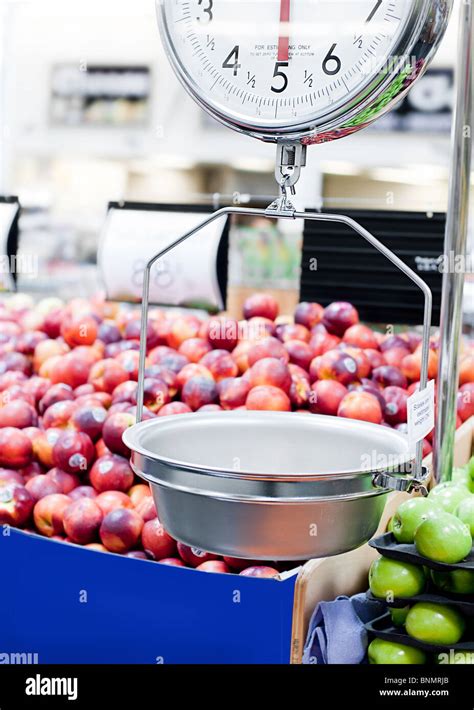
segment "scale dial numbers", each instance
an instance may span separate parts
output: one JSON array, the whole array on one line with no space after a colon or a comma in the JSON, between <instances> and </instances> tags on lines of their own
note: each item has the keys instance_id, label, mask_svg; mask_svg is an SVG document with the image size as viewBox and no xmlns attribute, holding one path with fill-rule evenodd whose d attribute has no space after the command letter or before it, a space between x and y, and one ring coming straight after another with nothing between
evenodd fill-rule
<instances>
[{"instance_id":1,"label":"scale dial numbers","mask_svg":"<svg viewBox=\"0 0 474 710\"><path fill-rule=\"evenodd\" d=\"M179 74L193 94L217 116L238 125L269 129L307 124L348 103L376 78L393 59L399 38L407 26L413 11L413 0L161 0L164 36Z\"/></svg>"}]
</instances>

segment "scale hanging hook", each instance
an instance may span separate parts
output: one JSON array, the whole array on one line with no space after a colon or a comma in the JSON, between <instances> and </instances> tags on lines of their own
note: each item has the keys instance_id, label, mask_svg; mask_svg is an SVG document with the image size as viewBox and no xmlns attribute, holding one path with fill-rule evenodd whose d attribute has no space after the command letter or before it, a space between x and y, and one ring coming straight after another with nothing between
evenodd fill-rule
<instances>
[{"instance_id":1,"label":"scale hanging hook","mask_svg":"<svg viewBox=\"0 0 474 710\"><path fill-rule=\"evenodd\" d=\"M294 197L295 193L295 185L299 179L301 172L301 168L305 166L306 162L306 146L298 142L280 142L277 146L277 154L275 172L275 177L280 189L280 194L266 210L269 214L290 217L296 212L295 208L291 201L289 194Z\"/></svg>"}]
</instances>

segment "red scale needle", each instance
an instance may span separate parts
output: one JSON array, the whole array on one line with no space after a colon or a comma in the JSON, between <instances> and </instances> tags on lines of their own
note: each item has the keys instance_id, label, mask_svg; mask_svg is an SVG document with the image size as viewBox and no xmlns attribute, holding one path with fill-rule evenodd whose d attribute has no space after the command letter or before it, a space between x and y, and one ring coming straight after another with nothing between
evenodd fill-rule
<instances>
[{"instance_id":1,"label":"red scale needle","mask_svg":"<svg viewBox=\"0 0 474 710\"><path fill-rule=\"evenodd\" d=\"M290 10L290 4L291 0L280 0L280 33L278 41L278 52L277 61L282 62L289 62L289 32Z\"/></svg>"}]
</instances>

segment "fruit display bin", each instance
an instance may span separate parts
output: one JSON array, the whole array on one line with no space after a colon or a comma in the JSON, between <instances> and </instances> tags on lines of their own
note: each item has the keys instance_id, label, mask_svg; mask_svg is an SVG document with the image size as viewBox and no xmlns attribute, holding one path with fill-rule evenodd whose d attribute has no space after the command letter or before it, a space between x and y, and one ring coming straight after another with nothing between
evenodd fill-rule
<instances>
[{"instance_id":1,"label":"fruit display bin","mask_svg":"<svg viewBox=\"0 0 474 710\"><path fill-rule=\"evenodd\" d=\"M281 575L279 579L262 579L226 574L212 574L94 551L5 527L0 535L0 558L5 580L0 589L0 603L4 611L0 636L0 654L33 654L38 663L301 663L309 619L316 604L342 594L350 595L366 589L368 569L377 552L367 545L343 555L310 561ZM467 463L472 451L474 423L473 417L458 430L456 435L455 466ZM406 494L391 494L378 532L384 531L388 519Z\"/></svg>"}]
</instances>

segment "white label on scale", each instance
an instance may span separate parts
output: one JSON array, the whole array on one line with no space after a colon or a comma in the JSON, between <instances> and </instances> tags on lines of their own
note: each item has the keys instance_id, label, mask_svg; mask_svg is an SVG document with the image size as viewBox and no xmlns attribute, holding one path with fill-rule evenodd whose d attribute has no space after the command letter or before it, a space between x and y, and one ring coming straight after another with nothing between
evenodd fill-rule
<instances>
[{"instance_id":1,"label":"white label on scale","mask_svg":"<svg viewBox=\"0 0 474 710\"><path fill-rule=\"evenodd\" d=\"M415 443L425 438L431 432L434 427L434 380L430 380L427 385L426 389L417 391L409 397L407 404L408 420L408 436L411 443Z\"/></svg>"}]
</instances>

